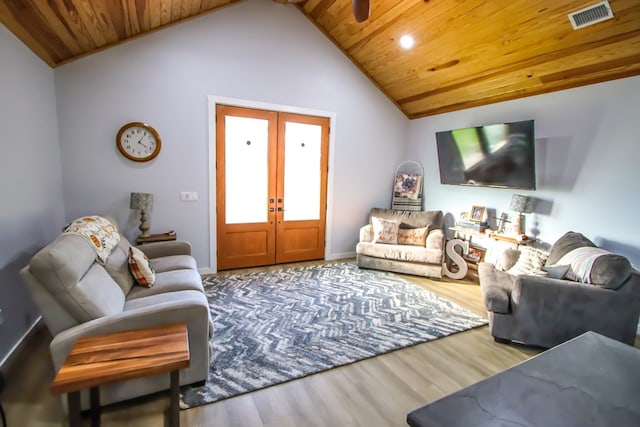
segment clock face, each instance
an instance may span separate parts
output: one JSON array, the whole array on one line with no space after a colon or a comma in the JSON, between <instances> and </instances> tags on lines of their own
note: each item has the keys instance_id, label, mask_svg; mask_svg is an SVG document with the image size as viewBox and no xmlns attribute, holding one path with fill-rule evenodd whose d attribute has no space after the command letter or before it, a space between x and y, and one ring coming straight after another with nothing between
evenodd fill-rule
<instances>
[{"instance_id":1,"label":"clock face","mask_svg":"<svg viewBox=\"0 0 640 427\"><path fill-rule=\"evenodd\" d=\"M160 138L156 130L150 126L140 122L132 122L123 126L118 133L116 140L118 148L123 155L131 160L141 162L150 160L156 157L159 153L161 146Z\"/></svg>"}]
</instances>

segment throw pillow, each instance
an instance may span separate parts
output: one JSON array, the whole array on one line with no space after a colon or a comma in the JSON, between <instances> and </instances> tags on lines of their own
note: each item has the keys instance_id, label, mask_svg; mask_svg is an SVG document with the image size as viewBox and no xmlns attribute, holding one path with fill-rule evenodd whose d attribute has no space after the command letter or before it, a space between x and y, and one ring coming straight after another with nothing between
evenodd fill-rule
<instances>
[{"instance_id":1,"label":"throw pillow","mask_svg":"<svg viewBox=\"0 0 640 427\"><path fill-rule=\"evenodd\" d=\"M141 250L135 247L131 246L128 262L129 262L129 269L134 279L139 285L147 287L152 287L155 281L155 272L149 263L148 258Z\"/></svg>"},{"instance_id":2,"label":"throw pillow","mask_svg":"<svg viewBox=\"0 0 640 427\"><path fill-rule=\"evenodd\" d=\"M80 235L89 241L96 251L97 259L100 264L104 265L115 246L119 243L120 237L116 227L109 220L99 216L84 216L73 221L64 229L64 233L68 233Z\"/></svg>"},{"instance_id":3,"label":"throw pillow","mask_svg":"<svg viewBox=\"0 0 640 427\"><path fill-rule=\"evenodd\" d=\"M376 217L372 217L371 220L373 228L373 243L397 244L398 232L399 225L397 221L381 218Z\"/></svg>"},{"instance_id":4,"label":"throw pillow","mask_svg":"<svg viewBox=\"0 0 640 427\"><path fill-rule=\"evenodd\" d=\"M506 248L503 252L497 262L496 269L503 271L509 270L511 268L515 265L521 253L517 249L511 248Z\"/></svg>"},{"instance_id":5,"label":"throw pillow","mask_svg":"<svg viewBox=\"0 0 640 427\"><path fill-rule=\"evenodd\" d=\"M522 274L532 274L541 269L548 256L548 253L542 250L527 246L520 246L520 255L515 265L505 272L515 276Z\"/></svg>"},{"instance_id":6,"label":"throw pillow","mask_svg":"<svg viewBox=\"0 0 640 427\"><path fill-rule=\"evenodd\" d=\"M556 279L564 279L571 265L554 265L552 266L543 266L542 269L546 274L546 277Z\"/></svg>"},{"instance_id":7,"label":"throw pillow","mask_svg":"<svg viewBox=\"0 0 640 427\"><path fill-rule=\"evenodd\" d=\"M429 231L429 226L426 227L410 229L404 229L400 228L398 231L397 244L402 245L407 245L420 246L425 247L426 243L427 236Z\"/></svg>"}]
</instances>

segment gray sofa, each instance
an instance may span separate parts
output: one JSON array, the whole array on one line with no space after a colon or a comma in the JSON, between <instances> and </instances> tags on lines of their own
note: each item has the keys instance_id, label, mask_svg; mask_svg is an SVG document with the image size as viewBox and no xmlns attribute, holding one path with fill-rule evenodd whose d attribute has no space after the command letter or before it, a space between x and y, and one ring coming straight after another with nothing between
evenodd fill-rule
<instances>
[{"instance_id":1,"label":"gray sofa","mask_svg":"<svg viewBox=\"0 0 640 427\"><path fill-rule=\"evenodd\" d=\"M640 312L640 273L632 268L628 260L620 255L610 254L599 256L591 265L589 283L582 283L561 270L578 268L572 263L571 267L560 265L568 259L565 255L578 248L596 248L594 244L580 233L568 232L551 247L542 275L530 274L521 274L514 276L498 269L491 263L479 263L479 280L489 318L491 335L499 342L517 341L527 344L550 348L590 330L631 345L634 343Z\"/></svg>"},{"instance_id":2,"label":"gray sofa","mask_svg":"<svg viewBox=\"0 0 640 427\"><path fill-rule=\"evenodd\" d=\"M74 342L79 337L183 322L187 324L191 367L180 372L180 385L204 381L207 377L210 358L209 340L212 332L209 308L195 260L191 255L190 243L184 242L160 242L138 246L150 259L150 263L156 272L155 284L150 288L136 285L128 267L129 242L122 236L104 265L96 261L96 251L86 238L76 234L63 233L59 237L35 254L20 274L41 313L42 317L53 337L50 348L55 371L62 365ZM100 387L101 406L108 404L169 389L169 376L165 374L110 384ZM88 392L82 391L82 408L86 410L89 406Z\"/></svg>"},{"instance_id":3,"label":"gray sofa","mask_svg":"<svg viewBox=\"0 0 640 427\"><path fill-rule=\"evenodd\" d=\"M369 223L360 229L359 241L356 247L357 265L362 268L367 268L437 278L441 278L444 256L444 247L443 216L442 211L406 211L377 208L373 208L370 213ZM373 243L372 217L388 219L397 221L400 227L417 229L428 226L428 233L424 246L393 244Z\"/></svg>"}]
</instances>

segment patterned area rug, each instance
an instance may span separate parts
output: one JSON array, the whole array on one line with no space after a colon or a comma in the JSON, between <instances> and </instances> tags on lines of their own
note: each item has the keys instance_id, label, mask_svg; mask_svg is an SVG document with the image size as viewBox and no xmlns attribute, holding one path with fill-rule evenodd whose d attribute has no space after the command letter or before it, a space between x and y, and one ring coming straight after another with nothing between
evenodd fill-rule
<instances>
[{"instance_id":1,"label":"patterned area rug","mask_svg":"<svg viewBox=\"0 0 640 427\"><path fill-rule=\"evenodd\" d=\"M405 347L425 342L486 324L486 320L392 273L360 269L352 262L242 274L208 276L203 280L215 327L212 345L214 353L208 378L203 386L186 386L181 388L181 408L185 409L209 403L316 373Z\"/></svg>"}]
</instances>

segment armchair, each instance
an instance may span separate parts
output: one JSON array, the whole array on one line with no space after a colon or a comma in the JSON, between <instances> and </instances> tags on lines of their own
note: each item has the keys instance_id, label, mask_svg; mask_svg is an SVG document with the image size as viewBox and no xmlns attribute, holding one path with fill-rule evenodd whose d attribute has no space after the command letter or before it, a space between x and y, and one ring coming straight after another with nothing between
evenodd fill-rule
<instances>
[{"instance_id":1,"label":"armchair","mask_svg":"<svg viewBox=\"0 0 640 427\"><path fill-rule=\"evenodd\" d=\"M479 263L479 280L490 323L490 332L496 341L506 343L512 340L527 344L549 348L589 331L593 331L633 346L640 313L640 272L633 269L626 258L610 253L591 260L590 280L586 283L573 279L571 273L580 270L579 262L574 262L563 269L568 273L560 273L556 279L552 275L520 274L514 275L499 270L491 263ZM593 243L578 233L569 232L559 239L551 248L546 266L548 271L570 260L570 256L565 256L578 247L596 247Z\"/></svg>"}]
</instances>

